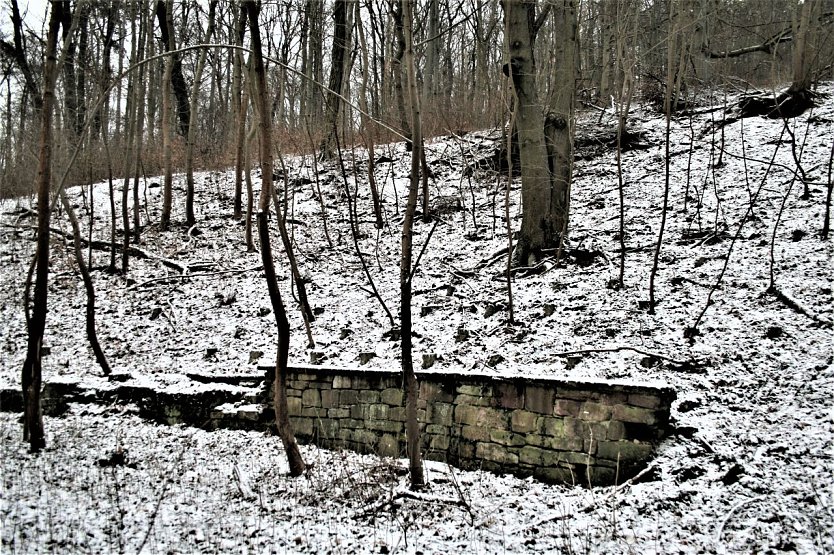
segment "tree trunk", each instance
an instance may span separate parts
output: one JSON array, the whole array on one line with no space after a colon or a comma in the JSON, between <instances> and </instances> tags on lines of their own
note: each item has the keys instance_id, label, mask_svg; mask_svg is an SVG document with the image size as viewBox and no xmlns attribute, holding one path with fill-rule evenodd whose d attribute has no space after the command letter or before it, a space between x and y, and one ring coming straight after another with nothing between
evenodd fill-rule
<instances>
[{"instance_id":1,"label":"tree trunk","mask_svg":"<svg viewBox=\"0 0 834 555\"><path fill-rule=\"evenodd\" d=\"M171 93L168 78L170 74L171 62L166 58L162 95L161 124L163 159L163 203L159 226L162 231L167 231L170 225L172 206L172 173L173 169L172 152L171 107L170 97Z\"/></svg>"},{"instance_id":2,"label":"tree trunk","mask_svg":"<svg viewBox=\"0 0 834 555\"><path fill-rule=\"evenodd\" d=\"M345 70L345 61L348 54L348 27L347 22L348 0L335 0L334 9L334 33L332 46L330 74L328 88L334 93L341 94ZM338 132L338 122L341 105L341 98L335 94L327 93L326 99L327 113L327 119L326 124L327 134L320 147L321 157L326 158L331 158L334 139L333 134Z\"/></svg>"},{"instance_id":3,"label":"tree trunk","mask_svg":"<svg viewBox=\"0 0 834 555\"><path fill-rule=\"evenodd\" d=\"M572 180L573 158L574 116L576 81L576 37L577 19L575 0L561 0L554 5L553 14L554 34L553 55L557 62L555 68L554 85L551 89L550 112L545 119L545 137L548 155L548 167L551 173L552 186L551 203L549 208L554 221L554 230L557 235L551 240L558 245L560 254L566 237L569 217L569 193Z\"/></svg>"},{"instance_id":4,"label":"tree trunk","mask_svg":"<svg viewBox=\"0 0 834 555\"><path fill-rule=\"evenodd\" d=\"M401 124L402 134L407 137L411 136L405 104L405 94L403 90L402 78L403 74L403 59L405 52L406 46L403 28L403 9L400 0L396 0L391 3L391 13L394 23L396 42L396 49L392 66L393 82L394 93ZM412 140L410 138L406 140L406 150L410 152L412 149Z\"/></svg>"},{"instance_id":5,"label":"tree trunk","mask_svg":"<svg viewBox=\"0 0 834 555\"><path fill-rule=\"evenodd\" d=\"M179 132L181 136L188 137L191 117L187 86L182 71L182 62L178 53L171 56L171 67L168 79L177 102L177 115L179 123ZM162 41L166 52L176 49L173 21L173 0L158 0L156 8L156 14L159 22Z\"/></svg>"},{"instance_id":6,"label":"tree trunk","mask_svg":"<svg viewBox=\"0 0 834 555\"><path fill-rule=\"evenodd\" d=\"M368 80L370 71L368 46L361 17L359 4L357 2L356 11L357 30L361 49L362 63L362 81L360 87L360 100L362 111L360 115L363 136L368 153L368 161L367 166L369 186L371 192L376 229L382 229L384 225L379 194L375 176L375 141L374 126L369 120L367 114L371 112L368 100Z\"/></svg>"},{"instance_id":7,"label":"tree trunk","mask_svg":"<svg viewBox=\"0 0 834 555\"><path fill-rule=\"evenodd\" d=\"M194 150L197 125L189 125L186 142L185 170L186 174L186 224L189 228L195 224L194 207ZM190 114L195 121L198 117L200 85L207 55L207 49L203 49L199 54L191 92ZM207 28L201 43L210 43L214 30L216 8L218 4L217 0L212 0L209 5Z\"/></svg>"},{"instance_id":8,"label":"tree trunk","mask_svg":"<svg viewBox=\"0 0 834 555\"><path fill-rule=\"evenodd\" d=\"M134 104L136 111L136 118L134 126L135 137L134 142L135 147L131 171L133 178L133 242L138 245L141 240L141 220L139 188L139 175L142 161L146 97L145 96L148 72L148 66L145 65L139 69L139 85L134 91ZM147 39L153 24L150 18L146 18L147 6L143 1L140 5L139 13L140 19L140 31L139 45L137 50L139 59L143 56L142 52L146 50L144 55L151 56L151 41Z\"/></svg>"},{"instance_id":9,"label":"tree trunk","mask_svg":"<svg viewBox=\"0 0 834 555\"><path fill-rule=\"evenodd\" d=\"M55 94L54 90L57 77L57 45L60 22L68 5L62 2L55 2L51 6L43 76L43 93L40 102L40 132L37 187L38 209L38 228L35 261L35 287L31 317L28 322L28 332L27 353L22 371L22 388L24 400L24 439L28 439L31 451L36 452L45 447L45 440L40 399L42 383L42 367L41 352L47 312L49 260L50 218L51 211L50 200L51 171L53 142L52 123Z\"/></svg>"},{"instance_id":10,"label":"tree trunk","mask_svg":"<svg viewBox=\"0 0 834 555\"><path fill-rule=\"evenodd\" d=\"M417 90L416 73L414 64L412 20L413 8L412 0L401 0L402 25L405 45L404 54L411 111L412 138L413 144L409 193L403 224L402 239L402 255L400 269L401 307L401 341L403 377L403 384L406 396L406 436L411 485L412 489L422 488L425 484L425 480L420 450L420 434L417 411L418 386L413 366L411 301L412 297L412 227L416 209L419 184L422 142L419 98Z\"/></svg>"},{"instance_id":11,"label":"tree trunk","mask_svg":"<svg viewBox=\"0 0 834 555\"><path fill-rule=\"evenodd\" d=\"M244 147L247 108L248 102L243 103L244 89L244 81L243 54L239 50L231 53L233 57L233 71L232 92L234 112L236 117L235 124L235 190L234 194L233 217L239 220L242 216L242 190ZM235 22L235 44L242 47L246 25L246 8L240 10Z\"/></svg>"},{"instance_id":12,"label":"tree trunk","mask_svg":"<svg viewBox=\"0 0 834 555\"><path fill-rule=\"evenodd\" d=\"M550 173L544 127L544 119L537 93L534 54L535 1L525 0L507 0L504 4L505 26L510 58L506 70L511 78L515 95L515 112L521 168L523 213L521 228L514 256L517 263L528 265L534 264L542 250L559 246L561 233L566 227L566 191L557 190Z\"/></svg>"},{"instance_id":13,"label":"tree trunk","mask_svg":"<svg viewBox=\"0 0 834 555\"><path fill-rule=\"evenodd\" d=\"M258 225L262 259L270 298L276 318L278 329L278 348L276 369L274 383L273 399L277 431L287 453L291 476L297 476L303 474L306 468L296 441L289 418L286 385L290 330L285 307L282 301L276 278L268 226L269 205L271 200L273 168L272 141L269 101L258 19L259 6L254 2L245 2L249 20L257 94L253 99L259 123L260 141L260 161L262 180L258 216Z\"/></svg>"}]
</instances>

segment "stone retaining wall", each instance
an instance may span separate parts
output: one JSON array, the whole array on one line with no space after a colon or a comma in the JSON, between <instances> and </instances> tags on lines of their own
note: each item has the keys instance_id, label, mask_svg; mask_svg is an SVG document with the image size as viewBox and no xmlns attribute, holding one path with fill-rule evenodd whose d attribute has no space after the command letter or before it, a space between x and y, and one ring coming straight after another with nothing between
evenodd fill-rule
<instances>
[{"instance_id":1,"label":"stone retaining wall","mask_svg":"<svg viewBox=\"0 0 834 555\"><path fill-rule=\"evenodd\" d=\"M499 378L495 376L420 372L418 376L419 387L418 416L422 433L422 452L427 459L445 461L465 469L479 468L574 484L604 485L624 480L644 467L658 441L668 429L670 405L676 394L671 387L608 382L580 382L543 378ZM399 372L307 366L291 368L288 381L289 412L298 439L330 448L344 448L394 457L405 456L404 399ZM270 375L275 369L264 367Z\"/></svg>"}]
</instances>

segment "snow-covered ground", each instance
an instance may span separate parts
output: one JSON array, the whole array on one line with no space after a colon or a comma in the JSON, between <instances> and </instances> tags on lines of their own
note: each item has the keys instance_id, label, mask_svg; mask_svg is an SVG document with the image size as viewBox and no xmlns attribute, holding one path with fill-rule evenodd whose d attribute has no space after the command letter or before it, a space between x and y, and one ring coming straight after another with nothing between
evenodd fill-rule
<instances>
[{"instance_id":1,"label":"snow-covered ground","mask_svg":"<svg viewBox=\"0 0 834 555\"><path fill-rule=\"evenodd\" d=\"M542 273L519 274L512 283L516 325L506 326L505 256L496 256L505 245L504 180L488 173L466 176L465 167L493 147L487 133L434 139L427 145L433 198L453 198L463 209L443 212L414 279L415 357L435 355L434 371L447 370L664 381L679 390L673 413L678 432L663 442L645 481L615 489L569 488L431 464L429 490L418 499L407 492L399 462L305 447L303 453L315 466L309 477L289 480L278 439L255 433L162 427L141 421L130 407L73 406L68 417L46 419L49 449L37 456L27 455L16 414L0 413L2 492L0 499L3 551L290 552L551 552L833 552L834 546L834 347L832 285L834 244L819 240L834 127L834 102L829 96L813 111L789 123L812 196L803 200L790 138L781 120L747 119L710 131L721 110L672 121L671 190L658 276L656 315L645 311L652 255L660 224L664 177L663 117L639 110L631 124L652 148L623 153L627 257L624 290L609 288L619 263L617 166L611 149L577 162L572 193L571 249L599 252L590 265L545 262ZM99 335L114 370L162 387L190 387L186 373L244 374L274 360L276 333L258 253L246 253L241 223L231 218L231 171L198 176L198 230L157 231L162 189L151 186L141 192L143 220L150 215L140 248L152 257L132 260L127 278L95 270ZM331 248L326 237L317 188L310 159L291 161L288 218L316 320L311 328L317 346L309 349L277 232L272 241L293 328L291 360L306 364L315 350L330 365L357 365L359 353L375 353L368 366L397 368L397 344L384 335L392 325L373 295L352 242L344 184L335 166L320 166L319 178ZM396 319L401 214L410 165L401 145L377 147L377 180L384 198L386 229L374 229L362 149L347 153L349 189L358 181L359 245L378 290ZM44 377L103 384L84 335L84 292L69 249L55 237ZM3 203L0 254L1 384L17 384L26 348L21 285L33 248L29 198ZM106 240L109 218L105 183L94 187L94 235ZM702 310L726 261L726 271L692 343L683 336ZM772 236L775 284L805 315L768 293ZM124 447L133 466L98 466L118 446ZM71 191L85 223L90 203L89 187ZM519 182L513 182L510 211L513 225L520 224ZM416 223L414 244L421 250L435 223ZM175 221L183 220L184 178L177 176ZM161 257L193 268L185 277L160 262ZM598 114L586 114L580 134L597 125ZM94 266L106 266L108 253L93 250ZM753 197L752 215L737 232ZM53 224L69 229L63 217Z\"/></svg>"}]
</instances>

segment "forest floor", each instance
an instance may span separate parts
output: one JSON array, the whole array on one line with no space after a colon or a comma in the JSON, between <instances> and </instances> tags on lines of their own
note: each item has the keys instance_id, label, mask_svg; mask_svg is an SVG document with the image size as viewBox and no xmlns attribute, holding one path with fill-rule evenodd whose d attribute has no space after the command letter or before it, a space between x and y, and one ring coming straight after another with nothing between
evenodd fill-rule
<instances>
[{"instance_id":1,"label":"forest floor","mask_svg":"<svg viewBox=\"0 0 834 555\"><path fill-rule=\"evenodd\" d=\"M28 454L17 413L0 413L0 530L2 552L144 552L475 553L834 553L834 297L832 293L834 241L819 240L834 131L834 102L830 83L820 107L789 121L748 118L720 127L724 112L705 109L671 121L669 204L656 281L657 313L647 313L649 275L661 221L665 178L664 117L641 107L629 123L643 147L622 153L625 221L625 288L609 287L619 274L619 202L616 151L607 145L585 141L575 166L568 257L516 272L512 285L515 324L507 322L505 176L465 169L496 147L494 131L436 138L427 143L431 197L439 218L415 225L415 247L425 251L414 279L415 358L437 370L665 382L677 388L673 434L661 443L646 480L613 488L573 488L429 463L429 488L419 496L408 492L403 462L303 446L302 453L314 466L308 476L291 480L278 438L260 433L161 426L140 419L134 406L73 405L62 418L45 418L48 449L37 455ZM186 373L249 374L274 361L276 330L258 254L245 251L242 223L231 217L233 172L210 172L197 176L197 227L158 231L161 191L158 178L141 182L142 250L148 257L131 257L128 276L107 274L108 251L92 250L99 336L113 369L135 382L170 389L194 387ZM393 324L373 294L353 242L345 184L338 166L287 157L289 181L281 183L297 257L316 318L311 327L316 347L309 348L277 232L272 236L279 276L292 323L291 362L354 366L362 353L369 367L399 368L398 345L386 337ZM359 248L388 311L398 314L400 232L410 162L402 143L377 147L376 179L382 192L385 227L374 229L364 149L345 152L347 189L357 198ZM85 292L73 260L71 242L53 235L44 381L77 381L93 388L105 384L84 335ZM33 199L19 199L2 203L0 258L1 385L16 387L27 347L21 285L34 249ZM69 190L85 227L92 217L94 239L109 241L107 183ZM581 117L578 134L613 125L613 118L589 112ZM508 202L513 227L520 225L520 182L513 180ZM184 176L175 176L175 222L184 221ZM100 466L118 447L127 450L128 465ZM697 337L684 338L706 306ZM796 160L804 172L810 195L805 199ZM64 215L57 215L52 226L70 230Z\"/></svg>"}]
</instances>

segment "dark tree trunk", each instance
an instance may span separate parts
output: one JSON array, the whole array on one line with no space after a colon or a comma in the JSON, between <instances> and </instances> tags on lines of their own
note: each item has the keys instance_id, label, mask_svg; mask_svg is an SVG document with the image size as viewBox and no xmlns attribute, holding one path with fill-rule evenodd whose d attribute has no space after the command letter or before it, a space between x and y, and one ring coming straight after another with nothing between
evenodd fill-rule
<instances>
[{"instance_id":1,"label":"dark tree trunk","mask_svg":"<svg viewBox=\"0 0 834 555\"><path fill-rule=\"evenodd\" d=\"M401 0L405 48L404 55L411 107L413 144L409 193L403 224L400 275L401 301L401 339L403 382L406 398L406 435L411 487L416 490L426 485L420 450L420 434L417 411L418 386L413 366L412 337L412 229L416 207L420 176L422 143L419 99L418 95L414 62L412 19L413 9L412 0Z\"/></svg>"},{"instance_id":2,"label":"dark tree trunk","mask_svg":"<svg viewBox=\"0 0 834 555\"><path fill-rule=\"evenodd\" d=\"M274 386L273 399L277 431L287 453L291 476L297 476L303 474L306 468L295 438L289 418L286 390L286 380L290 334L290 328L286 312L277 283L272 254L268 223L269 206L272 194L273 163L271 127L271 116L258 20L259 7L254 1L245 2L249 20L257 95L253 98L258 117L260 134L260 161L262 180L258 216L258 226L264 270L270 297L278 326L278 348Z\"/></svg>"},{"instance_id":3,"label":"dark tree trunk","mask_svg":"<svg viewBox=\"0 0 834 555\"><path fill-rule=\"evenodd\" d=\"M43 95L40 104L40 131L37 187L38 209L38 228L35 267L35 287L31 317L28 321L28 334L27 353L22 372L22 387L24 399L24 439L28 439L31 451L35 452L45 447L45 440L40 399L42 383L42 367L41 352L47 312L49 260L50 218L51 211L50 200L51 171L53 142L52 123L55 96L54 89L57 77L57 45L60 23L69 5L63 2L53 2L51 10L44 63Z\"/></svg>"},{"instance_id":4,"label":"dark tree trunk","mask_svg":"<svg viewBox=\"0 0 834 555\"><path fill-rule=\"evenodd\" d=\"M173 56L170 77L170 81L177 105L177 117L179 122L178 133L184 137L188 136L191 118L189 97L187 85L183 74L181 57L177 54ZM174 31L172 16L173 0L168 1L158 0L156 8L156 14L159 22L162 41L166 52L176 49Z\"/></svg>"},{"instance_id":5,"label":"dark tree trunk","mask_svg":"<svg viewBox=\"0 0 834 555\"><path fill-rule=\"evenodd\" d=\"M322 158L331 158L334 141L333 133L339 133L337 124L341 106L341 98L334 93L341 94L344 77L345 61L348 51L347 0L335 0L334 9L334 34L332 48L330 74L328 88L333 92L328 92L326 97L327 115L326 129L329 130L320 147Z\"/></svg>"}]
</instances>

